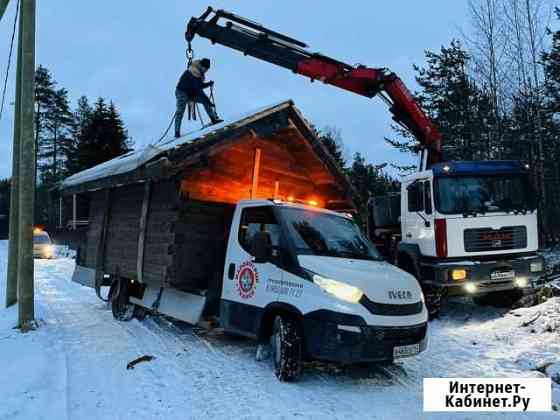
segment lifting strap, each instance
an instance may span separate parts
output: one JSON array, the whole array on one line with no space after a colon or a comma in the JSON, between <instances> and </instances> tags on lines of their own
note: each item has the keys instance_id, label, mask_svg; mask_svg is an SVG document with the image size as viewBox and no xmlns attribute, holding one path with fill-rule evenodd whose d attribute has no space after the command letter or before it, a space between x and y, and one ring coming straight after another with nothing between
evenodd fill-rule
<instances>
[{"instance_id":1,"label":"lifting strap","mask_svg":"<svg viewBox=\"0 0 560 420\"><path fill-rule=\"evenodd\" d=\"M188 120L195 120L197 119L196 110L196 102L192 100L189 100L187 104L187 110Z\"/></svg>"}]
</instances>

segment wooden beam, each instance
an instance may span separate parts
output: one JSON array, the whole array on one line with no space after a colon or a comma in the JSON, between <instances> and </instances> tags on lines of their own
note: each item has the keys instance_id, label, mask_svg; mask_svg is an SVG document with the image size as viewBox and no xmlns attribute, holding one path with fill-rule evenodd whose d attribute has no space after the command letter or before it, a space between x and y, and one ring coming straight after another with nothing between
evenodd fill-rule
<instances>
[{"instance_id":1,"label":"wooden beam","mask_svg":"<svg viewBox=\"0 0 560 420\"><path fill-rule=\"evenodd\" d=\"M260 168L261 153L261 149L260 148L256 148L255 150L255 154L253 170L252 186L251 193L251 199L255 199L257 195L258 183L259 174Z\"/></svg>"},{"instance_id":2,"label":"wooden beam","mask_svg":"<svg viewBox=\"0 0 560 420\"><path fill-rule=\"evenodd\" d=\"M112 191L110 188L105 190L104 198L103 213L101 226L101 230L97 247L95 259L95 288L97 296L101 299L106 300L101 297L100 288L104 279L104 266L108 229L110 220Z\"/></svg>"},{"instance_id":3,"label":"wooden beam","mask_svg":"<svg viewBox=\"0 0 560 420\"><path fill-rule=\"evenodd\" d=\"M139 283L144 283L143 273L144 267L145 240L146 236L148 214L150 201L151 183L150 181L147 181L144 186L144 193L141 211L139 233L138 245L137 262L137 279Z\"/></svg>"}]
</instances>

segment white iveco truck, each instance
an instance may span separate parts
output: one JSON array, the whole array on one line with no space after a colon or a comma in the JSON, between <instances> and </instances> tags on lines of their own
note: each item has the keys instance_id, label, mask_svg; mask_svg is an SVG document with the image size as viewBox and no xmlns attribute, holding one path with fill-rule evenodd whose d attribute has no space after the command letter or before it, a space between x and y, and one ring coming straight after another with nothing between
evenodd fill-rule
<instances>
[{"instance_id":1,"label":"white iveco truck","mask_svg":"<svg viewBox=\"0 0 560 420\"><path fill-rule=\"evenodd\" d=\"M412 274L418 279L424 291L427 306L431 316L437 315L443 297L453 295L471 295L476 303L508 306L521 299L524 291L539 288L543 279L543 259L536 252L538 248L538 237L535 195L531 187L528 166L516 161L466 161L439 163L403 178L400 194L377 197L369 201L368 233L385 257Z\"/></svg>"},{"instance_id":2,"label":"white iveco truck","mask_svg":"<svg viewBox=\"0 0 560 420\"><path fill-rule=\"evenodd\" d=\"M208 286L217 288L202 295L166 288L148 286L141 292L142 299L129 296L129 303L149 309L157 307L159 312L196 324L216 309L219 323L226 331L270 342L276 373L280 380L294 380L299 373L301 360L307 358L343 363L370 362L390 362L395 359L414 355L426 349L427 314L421 289L413 276L384 261L371 243L349 216L315 207L270 200L249 200L240 202L235 208L228 237L222 277L218 283ZM220 294L219 308L211 308L212 302L205 297ZM114 309L117 317L131 308L118 308Z\"/></svg>"}]
</instances>

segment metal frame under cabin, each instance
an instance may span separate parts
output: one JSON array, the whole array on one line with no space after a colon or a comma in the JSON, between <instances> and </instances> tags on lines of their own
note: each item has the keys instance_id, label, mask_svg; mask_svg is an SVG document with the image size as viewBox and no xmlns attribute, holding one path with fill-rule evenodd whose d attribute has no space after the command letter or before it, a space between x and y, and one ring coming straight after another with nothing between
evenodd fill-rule
<instances>
[{"instance_id":1,"label":"metal frame under cabin","mask_svg":"<svg viewBox=\"0 0 560 420\"><path fill-rule=\"evenodd\" d=\"M301 117L292 106L246 124L211 134L167 152L166 156L133 171L138 175L152 174L139 179L129 173L73 186L65 194L87 194L90 200L89 223L86 243L80 247L74 281L98 289L107 284L107 277L123 277L139 283L142 293L132 297L132 301L190 322L196 321L207 303L219 300L228 238L235 205L239 200L296 197L315 197L324 206L331 202L352 207L352 190L350 184ZM181 299L191 299L191 311L185 314L179 303ZM123 178L133 182L123 183Z\"/></svg>"}]
</instances>

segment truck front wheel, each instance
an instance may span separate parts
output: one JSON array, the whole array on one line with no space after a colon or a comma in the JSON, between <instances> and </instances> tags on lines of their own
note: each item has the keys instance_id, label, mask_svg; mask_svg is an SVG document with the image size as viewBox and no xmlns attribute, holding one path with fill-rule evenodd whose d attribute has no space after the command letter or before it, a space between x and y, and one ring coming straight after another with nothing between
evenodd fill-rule
<instances>
[{"instance_id":1,"label":"truck front wheel","mask_svg":"<svg viewBox=\"0 0 560 420\"><path fill-rule=\"evenodd\" d=\"M135 305L129 301L129 293L126 279L121 278L114 281L112 285L109 293L111 304L112 313L114 318L120 321L128 321L133 318L134 314Z\"/></svg>"},{"instance_id":2,"label":"truck front wheel","mask_svg":"<svg viewBox=\"0 0 560 420\"><path fill-rule=\"evenodd\" d=\"M427 284L423 284L422 287L429 318L430 320L438 317L441 309L442 304L443 292L443 288Z\"/></svg>"},{"instance_id":3,"label":"truck front wheel","mask_svg":"<svg viewBox=\"0 0 560 420\"><path fill-rule=\"evenodd\" d=\"M299 375L301 371L302 347L302 340L301 333L298 322L291 317L283 315L279 315L274 319L273 330L271 339L272 355L274 366L275 374L280 381L290 382L295 380Z\"/></svg>"}]
</instances>

